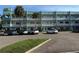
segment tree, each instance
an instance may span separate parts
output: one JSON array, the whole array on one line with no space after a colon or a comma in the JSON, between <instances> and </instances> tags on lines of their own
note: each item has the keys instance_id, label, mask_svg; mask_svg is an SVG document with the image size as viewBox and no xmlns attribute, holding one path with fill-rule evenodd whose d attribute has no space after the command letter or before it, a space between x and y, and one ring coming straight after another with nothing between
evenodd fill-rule
<instances>
[{"instance_id":1,"label":"tree","mask_svg":"<svg viewBox=\"0 0 79 59\"><path fill-rule=\"evenodd\" d=\"M15 10L14 8L14 13L16 17L24 17L25 16L25 12L23 7L21 6L16 6Z\"/></svg>"},{"instance_id":2,"label":"tree","mask_svg":"<svg viewBox=\"0 0 79 59\"><path fill-rule=\"evenodd\" d=\"M40 13L36 12L35 11L32 15L32 18L35 19L39 18L40 17ZM37 28L38 21L34 21L35 26L36 30Z\"/></svg>"},{"instance_id":3,"label":"tree","mask_svg":"<svg viewBox=\"0 0 79 59\"><path fill-rule=\"evenodd\" d=\"M38 13L33 13L32 16L32 18L38 18L40 14Z\"/></svg>"},{"instance_id":4,"label":"tree","mask_svg":"<svg viewBox=\"0 0 79 59\"><path fill-rule=\"evenodd\" d=\"M10 8L4 8L3 10L3 14L6 15L11 15L12 13L12 9Z\"/></svg>"},{"instance_id":5,"label":"tree","mask_svg":"<svg viewBox=\"0 0 79 59\"><path fill-rule=\"evenodd\" d=\"M12 17L16 17L15 14L12 14Z\"/></svg>"}]
</instances>

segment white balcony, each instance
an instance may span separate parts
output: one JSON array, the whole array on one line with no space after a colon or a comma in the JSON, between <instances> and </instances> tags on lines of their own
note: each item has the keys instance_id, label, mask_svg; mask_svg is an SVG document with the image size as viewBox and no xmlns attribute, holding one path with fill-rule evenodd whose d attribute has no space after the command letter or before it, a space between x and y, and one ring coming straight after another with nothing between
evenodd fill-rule
<instances>
[{"instance_id":1,"label":"white balcony","mask_svg":"<svg viewBox=\"0 0 79 59\"><path fill-rule=\"evenodd\" d=\"M36 27L34 26L39 26L39 24L27 24L28 28L30 26Z\"/></svg>"},{"instance_id":2,"label":"white balcony","mask_svg":"<svg viewBox=\"0 0 79 59\"><path fill-rule=\"evenodd\" d=\"M51 15L55 13L53 12L43 12L40 14L44 14Z\"/></svg>"},{"instance_id":3,"label":"white balcony","mask_svg":"<svg viewBox=\"0 0 79 59\"><path fill-rule=\"evenodd\" d=\"M70 14L79 14L79 12L70 12Z\"/></svg>"},{"instance_id":4,"label":"white balcony","mask_svg":"<svg viewBox=\"0 0 79 59\"><path fill-rule=\"evenodd\" d=\"M27 20L41 20L38 18L35 19L31 18L27 18Z\"/></svg>"},{"instance_id":5,"label":"white balcony","mask_svg":"<svg viewBox=\"0 0 79 59\"><path fill-rule=\"evenodd\" d=\"M55 24L58 26L70 26L70 24Z\"/></svg>"},{"instance_id":6,"label":"white balcony","mask_svg":"<svg viewBox=\"0 0 79 59\"><path fill-rule=\"evenodd\" d=\"M68 20L68 18L58 18L57 16L56 20Z\"/></svg>"},{"instance_id":7,"label":"white balcony","mask_svg":"<svg viewBox=\"0 0 79 59\"><path fill-rule=\"evenodd\" d=\"M54 20L54 18L41 18L41 20Z\"/></svg>"},{"instance_id":8,"label":"white balcony","mask_svg":"<svg viewBox=\"0 0 79 59\"><path fill-rule=\"evenodd\" d=\"M10 25L8 24L3 24L2 27L10 27Z\"/></svg>"},{"instance_id":9,"label":"white balcony","mask_svg":"<svg viewBox=\"0 0 79 59\"><path fill-rule=\"evenodd\" d=\"M71 18L71 20L79 20L79 18L73 18L75 17Z\"/></svg>"},{"instance_id":10,"label":"white balcony","mask_svg":"<svg viewBox=\"0 0 79 59\"><path fill-rule=\"evenodd\" d=\"M57 11L56 14L68 14L68 12L65 12Z\"/></svg>"},{"instance_id":11,"label":"white balcony","mask_svg":"<svg viewBox=\"0 0 79 59\"><path fill-rule=\"evenodd\" d=\"M4 27L25 27L27 25L25 24L17 24L19 25L15 24L5 24L1 26Z\"/></svg>"},{"instance_id":12,"label":"white balcony","mask_svg":"<svg viewBox=\"0 0 79 59\"><path fill-rule=\"evenodd\" d=\"M54 26L54 24L42 24L42 26Z\"/></svg>"},{"instance_id":13,"label":"white balcony","mask_svg":"<svg viewBox=\"0 0 79 59\"><path fill-rule=\"evenodd\" d=\"M23 18L13 18L10 20L23 20Z\"/></svg>"},{"instance_id":14,"label":"white balcony","mask_svg":"<svg viewBox=\"0 0 79 59\"><path fill-rule=\"evenodd\" d=\"M76 20L79 20L79 18L76 18Z\"/></svg>"},{"instance_id":15,"label":"white balcony","mask_svg":"<svg viewBox=\"0 0 79 59\"><path fill-rule=\"evenodd\" d=\"M26 24L16 25L17 24L12 24L12 27L23 27L28 26Z\"/></svg>"},{"instance_id":16,"label":"white balcony","mask_svg":"<svg viewBox=\"0 0 79 59\"><path fill-rule=\"evenodd\" d=\"M69 25L73 26L79 26L79 24L77 24L72 23L72 24Z\"/></svg>"}]
</instances>

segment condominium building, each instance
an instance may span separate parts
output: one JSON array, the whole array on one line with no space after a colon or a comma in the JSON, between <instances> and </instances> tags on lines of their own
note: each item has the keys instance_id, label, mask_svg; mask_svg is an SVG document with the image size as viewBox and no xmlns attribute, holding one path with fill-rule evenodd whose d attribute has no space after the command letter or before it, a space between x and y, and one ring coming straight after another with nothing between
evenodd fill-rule
<instances>
[{"instance_id":1,"label":"condominium building","mask_svg":"<svg viewBox=\"0 0 79 59\"><path fill-rule=\"evenodd\" d=\"M2 27L5 28L17 29L18 28L21 30L25 29L26 30L30 30L32 28L36 28L40 30L41 31L45 31L48 29L46 28L52 27L56 28L61 31L64 30L73 30L75 27L75 29L79 28L79 12L76 12L72 11L74 12L66 11L60 11L46 12L39 12L27 11L26 13L26 17L22 18L18 18L12 17L7 18L5 17L2 19L3 21ZM40 15L38 17L34 18L33 19L33 15L34 13L38 13Z\"/></svg>"}]
</instances>

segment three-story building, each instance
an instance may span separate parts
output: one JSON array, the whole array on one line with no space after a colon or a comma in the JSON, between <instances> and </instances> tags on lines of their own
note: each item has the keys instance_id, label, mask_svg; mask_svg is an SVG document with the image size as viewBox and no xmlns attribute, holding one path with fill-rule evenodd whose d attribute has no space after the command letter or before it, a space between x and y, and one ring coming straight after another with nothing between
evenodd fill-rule
<instances>
[{"instance_id":1,"label":"three-story building","mask_svg":"<svg viewBox=\"0 0 79 59\"><path fill-rule=\"evenodd\" d=\"M53 27L61 31L66 30L75 30L79 28L79 12L75 12L65 11L60 11L46 12L39 12L27 11L26 13L26 17L18 17L20 18L12 17L10 14L10 17L6 18L7 17L2 18L3 22L2 27L5 28L9 28L13 29L17 30L15 29L25 30L29 30L33 28L35 28L41 31L46 31L47 29L48 28Z\"/></svg>"}]
</instances>

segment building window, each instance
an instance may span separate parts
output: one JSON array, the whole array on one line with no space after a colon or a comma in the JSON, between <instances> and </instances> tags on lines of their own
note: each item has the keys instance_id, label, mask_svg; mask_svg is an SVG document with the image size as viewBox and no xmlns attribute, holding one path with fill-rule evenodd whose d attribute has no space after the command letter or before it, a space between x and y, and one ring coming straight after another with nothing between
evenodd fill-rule
<instances>
[{"instance_id":1,"label":"building window","mask_svg":"<svg viewBox=\"0 0 79 59\"><path fill-rule=\"evenodd\" d=\"M6 24L10 24L10 21L6 21Z\"/></svg>"},{"instance_id":2,"label":"building window","mask_svg":"<svg viewBox=\"0 0 79 59\"><path fill-rule=\"evenodd\" d=\"M64 23L69 24L69 22L67 21Z\"/></svg>"},{"instance_id":3,"label":"building window","mask_svg":"<svg viewBox=\"0 0 79 59\"><path fill-rule=\"evenodd\" d=\"M56 23L56 21L53 21L53 23Z\"/></svg>"},{"instance_id":4,"label":"building window","mask_svg":"<svg viewBox=\"0 0 79 59\"><path fill-rule=\"evenodd\" d=\"M21 23L20 22L16 22L16 24L20 25Z\"/></svg>"},{"instance_id":5,"label":"building window","mask_svg":"<svg viewBox=\"0 0 79 59\"><path fill-rule=\"evenodd\" d=\"M59 23L64 23L62 21Z\"/></svg>"},{"instance_id":6,"label":"building window","mask_svg":"<svg viewBox=\"0 0 79 59\"><path fill-rule=\"evenodd\" d=\"M35 22L38 24L40 24L40 22Z\"/></svg>"},{"instance_id":7,"label":"building window","mask_svg":"<svg viewBox=\"0 0 79 59\"><path fill-rule=\"evenodd\" d=\"M45 22L48 24L52 24L54 22L50 21Z\"/></svg>"},{"instance_id":8,"label":"building window","mask_svg":"<svg viewBox=\"0 0 79 59\"><path fill-rule=\"evenodd\" d=\"M34 21L30 21L30 24L34 24L35 22Z\"/></svg>"},{"instance_id":9,"label":"building window","mask_svg":"<svg viewBox=\"0 0 79 59\"><path fill-rule=\"evenodd\" d=\"M79 21L75 21L75 23L79 23Z\"/></svg>"}]
</instances>

